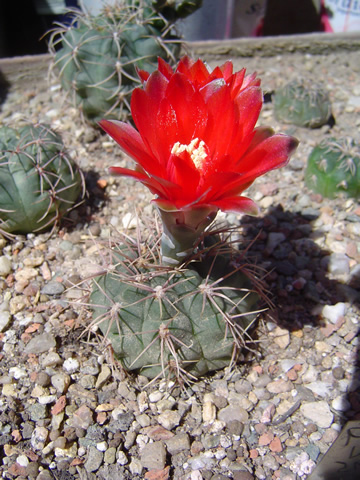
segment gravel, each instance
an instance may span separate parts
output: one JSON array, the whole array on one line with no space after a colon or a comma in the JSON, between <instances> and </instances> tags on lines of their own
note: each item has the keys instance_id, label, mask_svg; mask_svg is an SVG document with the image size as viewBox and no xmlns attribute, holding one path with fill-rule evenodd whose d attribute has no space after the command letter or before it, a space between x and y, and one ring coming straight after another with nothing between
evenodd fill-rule
<instances>
[{"instance_id":1,"label":"gravel","mask_svg":"<svg viewBox=\"0 0 360 480\"><path fill-rule=\"evenodd\" d=\"M96 243L107 238L113 228L133 230L133 205L151 215L150 194L129 179L109 177L107 169L111 164L126 163L120 151L111 140L81 123L77 111L63 104L58 85L50 87L43 81L13 84L0 111L0 123L16 126L24 120L47 121L60 131L73 156L86 173L91 200L70 214L70 218L50 238L47 234L19 236L12 241L0 238L0 387L0 442L4 450L0 472L3 478L56 479L154 479L199 480L306 479L337 437L346 419L357 418L360 412L359 369L357 364L359 317L360 206L354 199L325 200L306 189L303 182L306 159L312 147L327 135L350 136L359 143L359 73L358 52L332 53L326 56L295 53L274 57L235 59L236 66L256 70L263 80L263 88L269 95L287 80L301 75L324 83L330 92L336 124L312 130L277 123L273 117L271 102L265 103L259 122L299 138L300 145L290 164L259 179L249 189L249 195L258 202L262 213L256 218L225 215L219 217L241 227L240 241L250 245L249 253L267 273L266 282L274 307L260 318L255 334L254 353L249 352L238 366L206 376L190 386L161 382L148 385L147 378L123 373L95 332L84 330L89 324L90 312L76 301L84 300L87 288L86 279L102 270L102 256Z\"/></svg>"}]
</instances>

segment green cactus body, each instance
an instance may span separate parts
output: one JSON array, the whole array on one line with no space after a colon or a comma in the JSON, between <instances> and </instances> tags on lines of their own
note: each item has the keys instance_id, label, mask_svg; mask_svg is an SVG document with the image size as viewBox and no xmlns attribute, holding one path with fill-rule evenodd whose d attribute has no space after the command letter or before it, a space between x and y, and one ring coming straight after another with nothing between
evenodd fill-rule
<instances>
[{"instance_id":1,"label":"green cactus body","mask_svg":"<svg viewBox=\"0 0 360 480\"><path fill-rule=\"evenodd\" d=\"M113 270L96 279L89 299L94 312L94 321L111 343L114 353L126 370L136 370L149 378L183 372L187 372L194 377L228 366L249 337L247 329L257 316L256 310L259 298L243 268L238 267L234 258L230 255L205 255L200 262L194 262L178 269L172 270L159 266L158 262L147 262L132 249L123 245L113 252L117 263Z\"/></svg>"},{"instance_id":2,"label":"green cactus body","mask_svg":"<svg viewBox=\"0 0 360 480\"><path fill-rule=\"evenodd\" d=\"M9 233L18 233L23 234L43 231L54 225L64 213L71 209L83 190L83 180L80 172L66 153L61 137L46 125L38 124L25 126L19 131L6 127L0 128L0 230Z\"/></svg>"},{"instance_id":3,"label":"green cactus body","mask_svg":"<svg viewBox=\"0 0 360 480\"><path fill-rule=\"evenodd\" d=\"M294 80L287 84L282 88L275 92L274 109L275 118L279 121L304 127L315 128L319 127L327 123L331 116L331 105L327 91L319 85L312 83L305 82L304 80Z\"/></svg>"},{"instance_id":4,"label":"green cactus body","mask_svg":"<svg viewBox=\"0 0 360 480\"><path fill-rule=\"evenodd\" d=\"M194 4L200 6L201 2L181 2L170 8L169 1L155 9L157 2L136 0L122 0L111 6L105 7L101 15L95 17L79 12L74 15L73 22L69 27L61 26L53 31L50 40L50 49L54 57L54 68L58 71L61 84L75 106L80 109L86 120L93 125L104 118L125 120L128 116L130 99L133 89L140 84L136 70L141 69L151 72L157 68L158 56L168 61L175 61L180 52L180 43L178 38L172 35L170 25L160 11L165 8L172 10L176 20L180 15L176 9L185 14L186 6L195 10Z\"/></svg>"},{"instance_id":5,"label":"green cactus body","mask_svg":"<svg viewBox=\"0 0 360 480\"><path fill-rule=\"evenodd\" d=\"M339 194L356 198L360 196L360 148L353 140L344 138L340 139L330 138L323 141L313 149L309 156L305 176L305 182L308 188L325 197L333 198Z\"/></svg>"}]
</instances>

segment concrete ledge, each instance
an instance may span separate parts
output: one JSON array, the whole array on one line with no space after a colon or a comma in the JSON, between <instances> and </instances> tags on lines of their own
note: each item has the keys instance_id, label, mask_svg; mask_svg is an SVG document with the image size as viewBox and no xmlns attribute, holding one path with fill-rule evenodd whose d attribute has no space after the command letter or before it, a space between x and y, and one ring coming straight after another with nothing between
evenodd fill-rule
<instances>
[{"instance_id":1,"label":"concrete ledge","mask_svg":"<svg viewBox=\"0 0 360 480\"><path fill-rule=\"evenodd\" d=\"M269 37L243 38L224 40L221 41L215 40L190 42L186 43L186 49L191 54L195 56L217 57L221 56L234 57L249 57L256 56L269 57L284 54L299 53L320 54L328 54L335 51L349 51L360 50L360 32L343 33L333 34L322 33Z\"/></svg>"}]
</instances>

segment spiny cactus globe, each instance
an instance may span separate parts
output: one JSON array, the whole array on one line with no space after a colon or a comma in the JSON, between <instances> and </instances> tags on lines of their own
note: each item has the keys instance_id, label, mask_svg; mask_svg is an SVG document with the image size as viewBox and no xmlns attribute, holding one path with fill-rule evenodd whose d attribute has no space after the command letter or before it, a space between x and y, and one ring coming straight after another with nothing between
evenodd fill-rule
<instances>
[{"instance_id":1,"label":"spiny cactus globe","mask_svg":"<svg viewBox=\"0 0 360 480\"><path fill-rule=\"evenodd\" d=\"M90 124L95 125L103 118L126 119L129 113L129 101L133 89L140 84L137 74L137 68L152 71L156 69L158 57L175 62L180 51L180 39L173 35L171 25L178 18L190 13L201 5L201 1L118 0L115 4L104 8L100 15L94 16L79 11L73 12L73 19L70 26L59 25L52 33L49 45L54 58L54 70L58 72L62 87L69 95L71 100Z\"/></svg>"},{"instance_id":2,"label":"spiny cactus globe","mask_svg":"<svg viewBox=\"0 0 360 480\"><path fill-rule=\"evenodd\" d=\"M9 127L0 127L0 231L6 234L18 233L41 232L55 225L64 214L72 208L80 195L84 192L82 175L66 151L60 135L54 132L45 124L25 125L18 131Z\"/></svg>"},{"instance_id":3,"label":"spiny cactus globe","mask_svg":"<svg viewBox=\"0 0 360 480\"><path fill-rule=\"evenodd\" d=\"M256 318L259 298L254 275L240 252L234 250L219 240L213 240L209 247L199 246L198 254L180 267L172 269L160 265L159 254L156 250L156 241L152 246L142 238L138 243L129 241L116 246L112 251L113 264L106 273L95 280L90 298L93 314L93 324L97 325L110 342L115 356L126 370L135 370L149 378L177 376L195 378L214 370L228 366L236 359L244 345L250 341L249 328Z\"/></svg>"},{"instance_id":4,"label":"spiny cactus globe","mask_svg":"<svg viewBox=\"0 0 360 480\"><path fill-rule=\"evenodd\" d=\"M324 140L312 150L309 156L305 176L305 182L308 187L315 192L320 194L325 197L333 198L339 194L356 198L360 196L360 146L356 144L353 139L345 138L338 139L334 138L330 138Z\"/></svg>"},{"instance_id":5,"label":"spiny cactus globe","mask_svg":"<svg viewBox=\"0 0 360 480\"><path fill-rule=\"evenodd\" d=\"M297 79L288 83L282 88L275 92L274 108L275 118L279 121L304 127L314 128L319 127L327 123L331 116L331 105L328 93L321 85L301 79Z\"/></svg>"}]
</instances>

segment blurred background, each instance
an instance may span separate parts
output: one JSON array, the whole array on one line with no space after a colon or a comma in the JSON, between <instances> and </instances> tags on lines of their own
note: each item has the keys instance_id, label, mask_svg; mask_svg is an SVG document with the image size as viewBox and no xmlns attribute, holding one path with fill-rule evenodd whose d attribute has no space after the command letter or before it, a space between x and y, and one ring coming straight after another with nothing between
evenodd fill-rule
<instances>
[{"instance_id":1,"label":"blurred background","mask_svg":"<svg viewBox=\"0 0 360 480\"><path fill-rule=\"evenodd\" d=\"M177 24L177 28L187 41L224 39L255 36L288 35L315 32L329 32L360 31L360 0L347 0L341 2L334 0L203 0L203 6L191 16ZM117 0L20 0L14 1L0 0L0 57L47 53L47 43L43 35L51 28L54 21L67 22L66 8L76 7L86 9L96 16L104 4L112 3Z\"/></svg>"}]
</instances>

